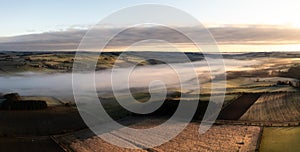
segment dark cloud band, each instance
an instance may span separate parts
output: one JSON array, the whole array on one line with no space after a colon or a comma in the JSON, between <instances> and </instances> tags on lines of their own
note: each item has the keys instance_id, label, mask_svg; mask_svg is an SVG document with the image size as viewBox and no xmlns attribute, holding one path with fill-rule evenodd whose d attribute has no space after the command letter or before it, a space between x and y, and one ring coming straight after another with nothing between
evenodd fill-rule
<instances>
[{"instance_id":1,"label":"dark cloud band","mask_svg":"<svg viewBox=\"0 0 300 152\"><path fill-rule=\"evenodd\" d=\"M214 27L208 28L218 43L219 44L255 45L282 44L300 44L300 29L294 28L285 28L274 26L246 26L242 27L232 26L225 26L221 27ZM34 34L11 37L0 38L0 50L19 51L58 50L74 50L76 49L87 30L66 30L68 31L56 32L50 32L38 34ZM146 39L150 37L161 38L172 43L185 44L191 42L185 38L179 38L174 31L160 27L140 27L122 32L122 36L116 38L112 40L109 47L116 47L114 48L122 47L138 37L140 39ZM101 37L104 37L115 30L119 30L116 28L100 28L98 33L102 33L99 39L94 40L101 44ZM181 27L192 34L196 27ZM99 38L99 34L94 36ZM200 37L202 35L196 35ZM91 48L92 50L96 48Z\"/></svg>"}]
</instances>

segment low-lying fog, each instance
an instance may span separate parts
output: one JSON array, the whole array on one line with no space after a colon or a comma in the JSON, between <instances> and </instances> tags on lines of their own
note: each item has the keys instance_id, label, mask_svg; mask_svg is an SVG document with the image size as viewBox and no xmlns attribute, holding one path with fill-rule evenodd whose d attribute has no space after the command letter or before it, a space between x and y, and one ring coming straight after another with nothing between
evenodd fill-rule
<instances>
[{"instance_id":1,"label":"low-lying fog","mask_svg":"<svg viewBox=\"0 0 300 152\"><path fill-rule=\"evenodd\" d=\"M176 88L180 84L191 88L199 86L192 81L198 76L200 82L203 83L209 81L214 76L211 76L206 61L192 62L193 67L188 63L172 64L171 66L167 65L138 66L133 70L128 78L127 73L130 69L126 68L115 69L113 78L114 84L114 88L120 91L121 90L127 89L127 80L129 80L129 84L130 88L147 88L152 81L157 80L163 81L168 88ZM27 72L29 73L22 73L12 76L0 76L0 93L17 92L22 95L46 96L63 97L72 97L72 74L70 73L51 74L33 73ZM112 76L111 78L112 71L111 69L107 70L97 71L95 75L95 79L97 90L100 94L103 93L110 92L112 87ZM235 71L250 70L257 66L262 64L262 61L250 60L244 60L246 61L231 59L225 59L226 71ZM83 90L88 92L93 86L84 82L85 78L88 78L89 74L78 74L81 78L80 87ZM214 60L213 64L210 65L210 69L216 73L214 74L220 74L222 70L222 67L215 63L219 63L220 60ZM197 73L197 76L193 73L194 69ZM152 83L153 87L159 87ZM170 67L172 66L176 69L176 71Z\"/></svg>"}]
</instances>

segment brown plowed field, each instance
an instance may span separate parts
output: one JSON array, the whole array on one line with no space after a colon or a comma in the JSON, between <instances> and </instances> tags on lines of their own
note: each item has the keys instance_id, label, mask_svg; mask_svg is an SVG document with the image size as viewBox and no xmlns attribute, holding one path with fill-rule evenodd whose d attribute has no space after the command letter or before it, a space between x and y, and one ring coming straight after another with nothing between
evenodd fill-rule
<instances>
[{"instance_id":1,"label":"brown plowed field","mask_svg":"<svg viewBox=\"0 0 300 152\"><path fill-rule=\"evenodd\" d=\"M222 110L219 115L218 119L223 120L237 120L250 108L261 95L259 94L245 94L241 96L229 105Z\"/></svg>"}]
</instances>

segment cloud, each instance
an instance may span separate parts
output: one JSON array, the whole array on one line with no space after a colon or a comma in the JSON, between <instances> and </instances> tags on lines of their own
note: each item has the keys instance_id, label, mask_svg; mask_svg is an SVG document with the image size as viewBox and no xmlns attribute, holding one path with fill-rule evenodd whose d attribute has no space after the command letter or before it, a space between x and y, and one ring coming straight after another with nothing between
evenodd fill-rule
<instances>
[{"instance_id":1,"label":"cloud","mask_svg":"<svg viewBox=\"0 0 300 152\"><path fill-rule=\"evenodd\" d=\"M268 45L266 44L299 44L300 42L300 29L294 28L289 28L287 27L285 28L277 26L256 26L252 25L254 26L238 27L223 27L211 28L209 29L214 36L215 39L221 44L251 44L255 45L262 44Z\"/></svg>"},{"instance_id":2,"label":"cloud","mask_svg":"<svg viewBox=\"0 0 300 152\"><path fill-rule=\"evenodd\" d=\"M259 25L225 25L227 26L210 27L208 29L214 37L218 44L242 45L283 44L300 44L300 29L287 27ZM76 50L82 38L84 37L87 30L81 29L73 29L64 31L43 33L9 37L4 37L0 38L0 50L21 51L57 50ZM180 33L168 28L160 26L136 27L127 29L110 41L109 47L114 48L123 47L135 42L148 39L162 39L171 43L184 44L189 44L191 41ZM115 32L120 30L120 28L106 28L108 27L95 30L95 32L90 35L90 49L95 49L96 46L91 44L98 43L103 43L103 39ZM179 27L184 31L194 36L202 39L204 44L207 38L201 34L196 35L196 30L200 29L196 27Z\"/></svg>"}]
</instances>

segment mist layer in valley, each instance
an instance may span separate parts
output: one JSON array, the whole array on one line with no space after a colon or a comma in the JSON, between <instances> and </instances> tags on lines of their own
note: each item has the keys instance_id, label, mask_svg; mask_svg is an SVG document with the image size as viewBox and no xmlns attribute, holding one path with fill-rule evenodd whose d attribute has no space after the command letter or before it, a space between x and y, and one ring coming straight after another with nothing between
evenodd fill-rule
<instances>
[{"instance_id":1,"label":"mist layer in valley","mask_svg":"<svg viewBox=\"0 0 300 152\"><path fill-rule=\"evenodd\" d=\"M196 78L200 82L200 88L207 87L206 83L218 78L219 73L221 76L224 67L217 64L208 65L202 54L196 53L186 53L189 58L193 61L192 64L188 63L180 63L180 60L176 59L176 53L164 52L155 54L163 56L172 64L168 65L158 61L144 61L139 54L129 53L119 62L124 62L123 67L116 67L112 70L113 64L119 53L107 53L98 59L97 67L101 66L106 68L96 69L95 80L98 95L103 95L112 94L112 73L118 77L115 81L114 88L121 92L128 89L126 82L130 82L129 87L132 91L147 91L151 82L159 80L164 85L151 86L158 90L163 86L169 89L178 90L184 84L189 90L180 90L188 92L199 86L199 84L192 83ZM11 56L6 59L2 57L0 62L6 64L1 64L0 92L4 93L11 92L17 92L23 95L42 95L72 98L72 72L71 64L73 60L74 54L69 52L42 53L40 52L2 52L2 55ZM276 77L281 76L290 77L289 71L297 66L300 62L300 54L296 53L260 53L230 54L223 54L224 60L225 70L227 74L227 80L243 77L253 78L264 77ZM54 62L66 66L70 65L69 70L60 70L43 67L47 62ZM25 67L19 66L22 70L16 71L12 71L16 63L23 64L27 67L31 64L38 64L42 68L36 67L24 68ZM81 88L88 94L94 88L89 84L82 82ZM128 69L125 63L131 64L138 63L128 76ZM92 73L75 73L84 79L85 77L88 78ZM214 55L210 54L211 60L216 63L220 63L222 59L214 59ZM214 70L214 75L212 75L210 70ZM179 81L178 72L182 79ZM99 57L95 53L94 57ZM190 72L195 71L196 73Z\"/></svg>"}]
</instances>

